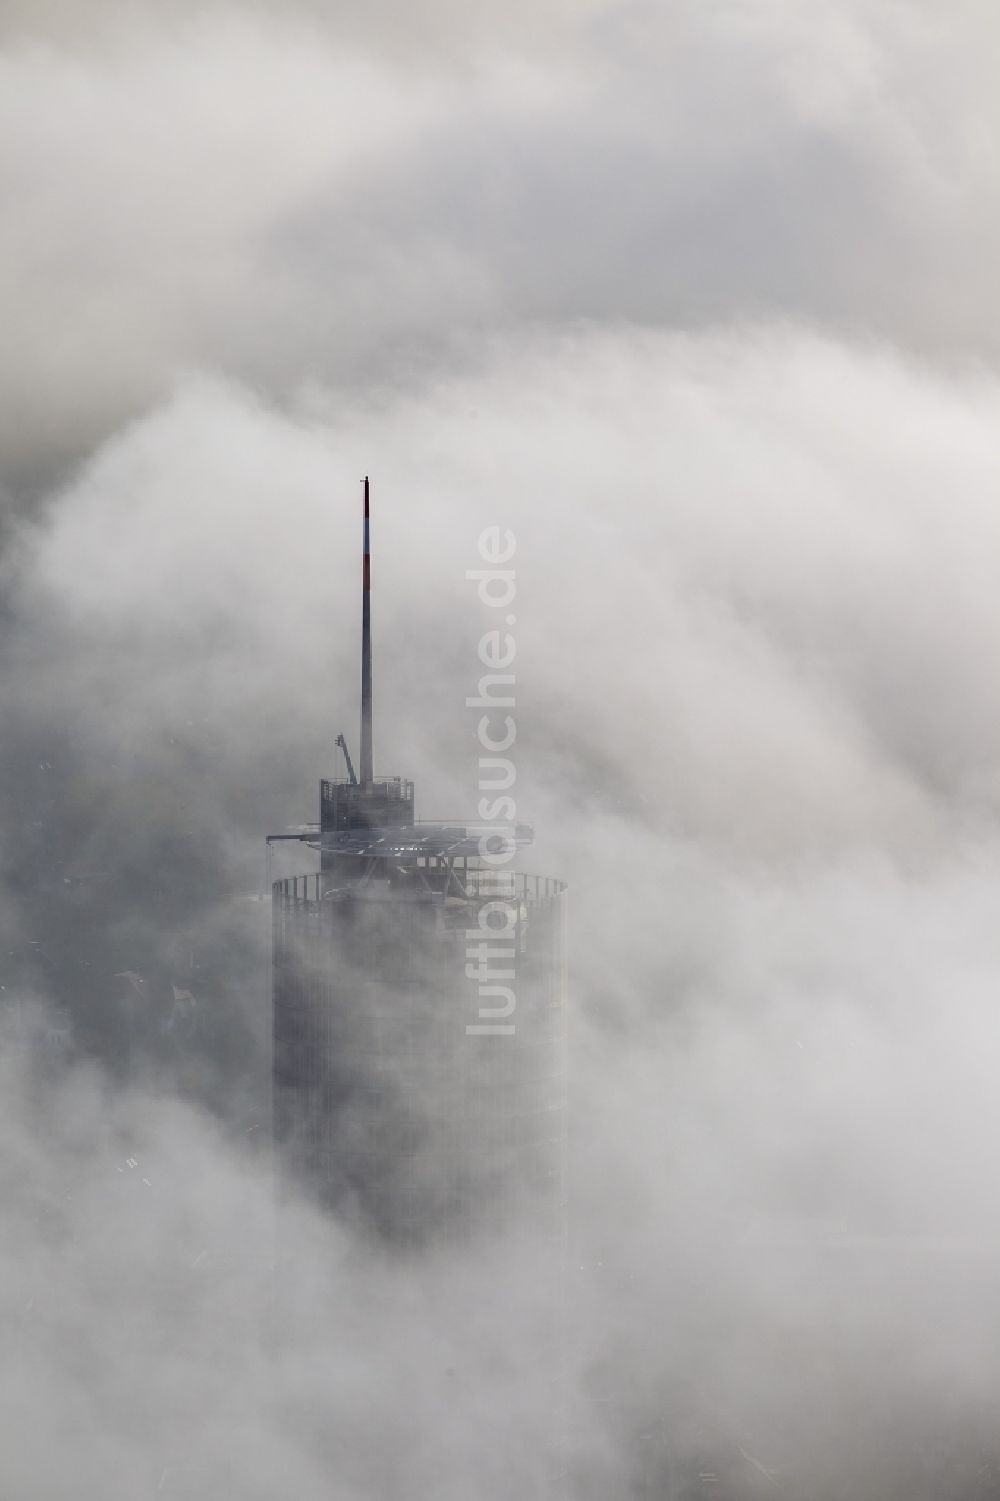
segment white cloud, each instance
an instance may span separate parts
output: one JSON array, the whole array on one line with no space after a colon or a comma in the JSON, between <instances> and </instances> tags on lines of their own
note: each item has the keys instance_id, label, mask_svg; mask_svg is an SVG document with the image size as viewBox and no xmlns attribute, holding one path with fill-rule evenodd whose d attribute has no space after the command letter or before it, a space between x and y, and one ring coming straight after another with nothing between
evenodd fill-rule
<instances>
[{"instance_id":1,"label":"white cloud","mask_svg":"<svg viewBox=\"0 0 1000 1501\"><path fill-rule=\"evenodd\" d=\"M518 533L518 809L539 831L533 864L568 876L573 890L576 1270L570 1406L574 1497L640 1497L705 1463L741 1496L767 1477L800 1495L965 1496L994 1457L996 1215L990 1196L999 724L992 677L1000 642L993 158L992 13L983 5L751 4L435 7L191 8L129 20L117 5L6 7L0 168L16 211L0 260L5 332L0 395L18 524L4 538L3 974L46 994L57 1035L108 1059L108 1079L84 1068L39 1093L4 1090L13 1254L2 1275L20 1363L0 1362L10 1416L4 1447L20 1494L52 1495L71 1482L134 1496L194 1457L245 1495L311 1494L527 1495L546 1440L535 1362L536 1248L518 1232L482 1263L369 1264L345 1228L288 1207L304 1302L268 1390L248 1323L267 1280L244 1246L269 1204L256 1164L226 1138L250 1122L266 923L245 896L261 882L261 834L314 816L314 783L355 714L358 478L375 478L376 744L382 768L415 776L423 816L471 806L475 746L466 710L480 621L464 578L480 528L498 520ZM157 1059L156 989L199 990L208 1029L194 1056ZM129 1153L148 1167L153 1196L124 1200L107 1186ZM131 972L154 1000L126 1038L115 981ZM125 1049L155 1072L152 1089L111 1083Z\"/></svg>"}]
</instances>

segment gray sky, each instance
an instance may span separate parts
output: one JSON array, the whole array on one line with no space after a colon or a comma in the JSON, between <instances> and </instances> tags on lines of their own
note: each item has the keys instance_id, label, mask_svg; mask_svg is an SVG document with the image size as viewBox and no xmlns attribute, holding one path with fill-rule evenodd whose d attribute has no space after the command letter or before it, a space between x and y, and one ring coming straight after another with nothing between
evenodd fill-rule
<instances>
[{"instance_id":1,"label":"gray sky","mask_svg":"<svg viewBox=\"0 0 1000 1501\"><path fill-rule=\"evenodd\" d=\"M588 323L698 329L739 320L793 319L860 338L888 339L922 358L989 361L997 355L995 154L997 22L986 4L799 5L781 0L734 5L602 3L419 5L317 5L171 6L97 4L4 6L1 168L8 211L0 284L7 332L3 365L4 452L16 493L92 446L193 368L220 370L281 401L311 382L352 390L421 383L431 367L456 365L495 331Z\"/></svg>"},{"instance_id":2,"label":"gray sky","mask_svg":"<svg viewBox=\"0 0 1000 1501\"><path fill-rule=\"evenodd\" d=\"M570 880L573 912L574 1330L570 1353L573 1501L674 1497L691 1466L719 1464L733 1496L957 1500L995 1490L999 1215L990 1184L997 1101L1000 521L997 20L985 2L643 3L58 4L0 7L2 626L0 633L0 847L7 1228L0 1287L15 1340L0 1358L0 1476L16 1497L154 1495L165 1468L226 1469L235 1495L352 1498L531 1497L539 1451L534 1239L520 1225L485 1265L380 1266L339 1226L289 1206L303 1299L269 1389L250 1323L265 1294L268 1184L252 1148L267 1046L262 835L312 817L338 729L356 738L358 477L374 479L377 768L415 777L420 815L472 809L476 748L469 712L481 618L465 574L486 524L518 534L519 813L537 828L532 865ZM196 1045L171 1032L173 986L200 997Z\"/></svg>"}]
</instances>

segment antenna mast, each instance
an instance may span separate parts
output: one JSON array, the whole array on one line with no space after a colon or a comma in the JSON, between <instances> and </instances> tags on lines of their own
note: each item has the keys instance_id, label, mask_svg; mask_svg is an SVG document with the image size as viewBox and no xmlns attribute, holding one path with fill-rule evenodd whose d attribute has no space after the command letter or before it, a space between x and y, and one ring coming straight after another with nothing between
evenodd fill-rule
<instances>
[{"instance_id":1,"label":"antenna mast","mask_svg":"<svg viewBox=\"0 0 1000 1501\"><path fill-rule=\"evenodd\" d=\"M371 586L370 563L369 504L369 480L366 475L364 482L363 582L362 637L362 667L360 777L362 789L370 792L373 784L372 714L372 667L370 602Z\"/></svg>"}]
</instances>

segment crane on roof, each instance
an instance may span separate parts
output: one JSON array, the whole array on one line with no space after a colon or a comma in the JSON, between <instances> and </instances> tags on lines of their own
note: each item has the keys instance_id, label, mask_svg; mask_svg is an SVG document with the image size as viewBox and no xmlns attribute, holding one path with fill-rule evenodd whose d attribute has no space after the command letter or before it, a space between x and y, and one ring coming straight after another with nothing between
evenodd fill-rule
<instances>
[{"instance_id":1,"label":"crane on roof","mask_svg":"<svg viewBox=\"0 0 1000 1501\"><path fill-rule=\"evenodd\" d=\"M358 782L345 737L343 733L339 733L335 743L343 752L345 759L350 785L357 786Z\"/></svg>"}]
</instances>

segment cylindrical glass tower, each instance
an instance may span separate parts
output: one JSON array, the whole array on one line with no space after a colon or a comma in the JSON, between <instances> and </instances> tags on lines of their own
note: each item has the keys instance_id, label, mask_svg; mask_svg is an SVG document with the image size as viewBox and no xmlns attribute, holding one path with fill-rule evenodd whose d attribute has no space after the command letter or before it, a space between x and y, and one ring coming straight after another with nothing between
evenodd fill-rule
<instances>
[{"instance_id":1,"label":"cylindrical glass tower","mask_svg":"<svg viewBox=\"0 0 1000 1501\"><path fill-rule=\"evenodd\" d=\"M324 1202L394 1241L416 1241L498 1227L522 1209L559 1231L562 1214L566 1124L565 891L559 882L493 868L470 856L447 857L399 851L390 855L333 856L318 874L278 881L273 888L273 1003L275 1132L281 1162Z\"/></svg>"}]
</instances>

